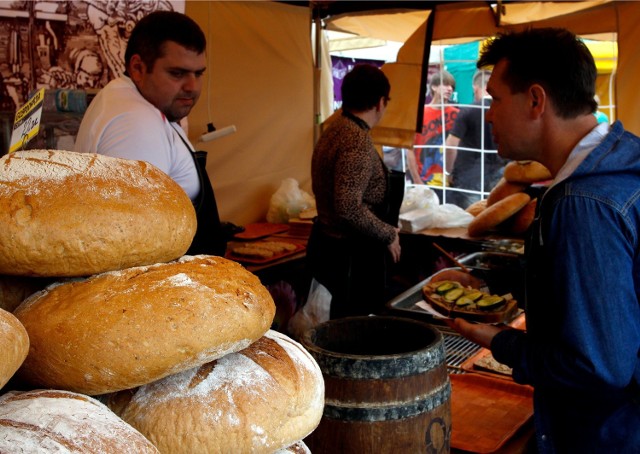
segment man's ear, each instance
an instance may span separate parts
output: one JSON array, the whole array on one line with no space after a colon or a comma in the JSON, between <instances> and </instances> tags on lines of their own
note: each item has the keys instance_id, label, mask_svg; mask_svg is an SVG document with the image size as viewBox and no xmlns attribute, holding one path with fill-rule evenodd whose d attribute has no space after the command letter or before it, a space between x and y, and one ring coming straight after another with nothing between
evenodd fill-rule
<instances>
[{"instance_id":1,"label":"man's ear","mask_svg":"<svg viewBox=\"0 0 640 454\"><path fill-rule=\"evenodd\" d=\"M545 111L546 107L546 93L543 87L538 84L533 84L529 89L529 93L530 105L533 114L537 116L541 115Z\"/></svg>"},{"instance_id":2,"label":"man's ear","mask_svg":"<svg viewBox=\"0 0 640 454\"><path fill-rule=\"evenodd\" d=\"M146 72L146 65L142 59L139 54L134 54L131 58L127 69L130 76L132 80L137 81L141 78L139 77Z\"/></svg>"},{"instance_id":3,"label":"man's ear","mask_svg":"<svg viewBox=\"0 0 640 454\"><path fill-rule=\"evenodd\" d=\"M376 111L382 111L382 110L385 106L386 100L384 96L382 96L379 100L376 106Z\"/></svg>"}]
</instances>

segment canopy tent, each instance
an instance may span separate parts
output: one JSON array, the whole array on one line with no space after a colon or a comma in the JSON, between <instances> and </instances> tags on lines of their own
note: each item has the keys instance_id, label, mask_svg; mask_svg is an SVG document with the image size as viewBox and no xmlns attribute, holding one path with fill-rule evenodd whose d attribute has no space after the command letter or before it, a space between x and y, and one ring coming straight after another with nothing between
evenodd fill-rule
<instances>
[{"instance_id":1,"label":"canopy tent","mask_svg":"<svg viewBox=\"0 0 640 454\"><path fill-rule=\"evenodd\" d=\"M408 38L398 54L397 61L383 66L393 88L393 99L382 122L372 131L376 142L385 145L411 148L415 132L421 123L421 107L426 83L424 67L426 43L443 44L485 39L502 30L529 27L564 27L585 38L600 39L617 39L617 49L612 49L610 44L589 42L588 45L596 57L604 53L612 56L611 62L617 61L617 70L615 74L613 99L609 99L608 82L613 69L599 66L599 74L607 74L606 81L600 82L604 96L600 96L602 103L616 105L616 117L623 121L626 128L640 134L640 120L635 76L640 70L640 62L633 48L639 33L635 25L640 17L640 4L633 2L619 2L607 0L576 2L520 2L498 3L493 6L484 2L454 2L435 5L428 13L426 19ZM402 27L403 16L413 13L376 11L369 14L352 14L338 15L327 19L327 28L380 38L395 36L391 30ZM387 24L374 33L371 24Z\"/></svg>"},{"instance_id":2,"label":"canopy tent","mask_svg":"<svg viewBox=\"0 0 640 454\"><path fill-rule=\"evenodd\" d=\"M486 2L375 1L289 2L221 1L201 2L187 0L185 12L206 30L208 42L208 60L207 79L201 98L189 118L189 135L194 143L212 121L218 128L233 124L238 129L236 133L212 142L196 143L197 147L209 152L207 168L215 188L222 219L245 225L265 218L271 196L285 178L295 178L304 190L310 192L310 165L315 131L326 113L321 112L320 79L329 80L328 64L321 70L314 62L314 38L321 39L320 33L313 37L311 24L322 19L327 27L352 32L365 37L406 41L395 63L383 66L392 83L393 98L382 124L374 129L374 137L381 144L409 147L413 142L424 88L423 62L428 20L433 19L433 43L453 43L485 38L504 28L528 26L562 26L586 37L617 36L618 56L614 100L617 116L630 131L640 134L640 92L636 87L640 66L640 59L633 50L640 34L636 25L640 16L640 2L589 1L567 2L502 2L503 14L497 15L495 10ZM328 55L326 48L320 51L321 62L326 63ZM331 93L331 88L323 84L327 93Z\"/></svg>"}]
</instances>

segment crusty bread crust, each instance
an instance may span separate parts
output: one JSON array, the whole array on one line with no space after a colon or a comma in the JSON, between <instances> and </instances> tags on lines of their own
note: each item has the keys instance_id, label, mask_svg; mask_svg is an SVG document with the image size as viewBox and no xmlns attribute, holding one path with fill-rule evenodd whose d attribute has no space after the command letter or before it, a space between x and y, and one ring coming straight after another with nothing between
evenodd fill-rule
<instances>
[{"instance_id":1,"label":"crusty bread crust","mask_svg":"<svg viewBox=\"0 0 640 454\"><path fill-rule=\"evenodd\" d=\"M2 357L0 361L0 389L5 385L22 364L26 357L29 349L29 340L27 332L24 327L14 315L4 310L0 309L0 350Z\"/></svg>"},{"instance_id":2,"label":"crusty bread crust","mask_svg":"<svg viewBox=\"0 0 640 454\"><path fill-rule=\"evenodd\" d=\"M477 201L468 206L465 210L466 211L475 217L487 207L487 202L486 198L481 200Z\"/></svg>"},{"instance_id":3,"label":"crusty bread crust","mask_svg":"<svg viewBox=\"0 0 640 454\"><path fill-rule=\"evenodd\" d=\"M529 184L517 183L509 182L503 177L496 185L491 191L487 199L487 207L492 205L501 200L511 195L516 193L525 191Z\"/></svg>"},{"instance_id":4,"label":"crusty bread crust","mask_svg":"<svg viewBox=\"0 0 640 454\"><path fill-rule=\"evenodd\" d=\"M85 276L118 269L171 261L183 255L191 244L196 228L195 210L185 191L167 175L155 167L145 162L114 158L102 155L55 150L33 150L11 153L0 158L0 274L32 276Z\"/></svg>"},{"instance_id":5,"label":"crusty bread crust","mask_svg":"<svg viewBox=\"0 0 640 454\"><path fill-rule=\"evenodd\" d=\"M526 232L532 223L534 219L537 205L537 198L534 198L524 207L513 216L513 220L510 229L511 232L517 234L522 234Z\"/></svg>"},{"instance_id":6,"label":"crusty bread crust","mask_svg":"<svg viewBox=\"0 0 640 454\"><path fill-rule=\"evenodd\" d=\"M25 392L10 392L0 396L0 453L68 453L99 454L110 453L133 454L157 454L158 450L141 434L122 420L99 401L84 395L64 391L50 390L37 390Z\"/></svg>"},{"instance_id":7,"label":"crusty bread crust","mask_svg":"<svg viewBox=\"0 0 640 454\"><path fill-rule=\"evenodd\" d=\"M96 395L143 385L166 376L204 364L231 352L243 349L259 338L270 328L275 312L275 305L270 294L257 277L235 262L216 256L185 256L178 261L105 273L85 279L51 286L26 300L13 312L25 327L31 340L29 355L19 372L21 378L37 386L55 388Z\"/></svg>"},{"instance_id":8,"label":"crusty bread crust","mask_svg":"<svg viewBox=\"0 0 640 454\"><path fill-rule=\"evenodd\" d=\"M139 430L163 452L180 453L270 453L286 447L310 434L319 424L324 409L324 385L322 373L314 359L301 345L284 335L270 330L266 335L247 348L200 367L171 376L137 389L114 394L108 399L108 405L126 421Z\"/></svg>"},{"instance_id":9,"label":"crusty bread crust","mask_svg":"<svg viewBox=\"0 0 640 454\"><path fill-rule=\"evenodd\" d=\"M515 183L530 184L542 181L549 180L552 176L549 170L541 163L534 161L511 161L505 166L504 173L504 177L508 182Z\"/></svg>"},{"instance_id":10,"label":"crusty bread crust","mask_svg":"<svg viewBox=\"0 0 640 454\"><path fill-rule=\"evenodd\" d=\"M525 193L515 193L495 203L483 211L471 221L468 227L468 234L473 237L479 236L485 233L512 216L525 206L531 199L529 195Z\"/></svg>"}]
</instances>

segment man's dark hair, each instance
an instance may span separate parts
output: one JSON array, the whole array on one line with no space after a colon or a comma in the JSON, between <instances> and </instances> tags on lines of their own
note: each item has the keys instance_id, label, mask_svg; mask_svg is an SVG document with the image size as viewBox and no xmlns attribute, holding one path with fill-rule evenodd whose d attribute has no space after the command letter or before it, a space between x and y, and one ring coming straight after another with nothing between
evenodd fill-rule
<instances>
[{"instance_id":1,"label":"man's dark hair","mask_svg":"<svg viewBox=\"0 0 640 454\"><path fill-rule=\"evenodd\" d=\"M390 84L386 76L380 69L373 65L367 64L358 64L344 77L342 85L342 106L343 110L351 112L362 112L370 109L376 106L383 96L387 102L389 100Z\"/></svg>"},{"instance_id":2,"label":"man's dark hair","mask_svg":"<svg viewBox=\"0 0 640 454\"><path fill-rule=\"evenodd\" d=\"M142 18L134 28L128 42L125 54L125 68L127 68L133 55L138 54L147 67L148 71L151 71L156 60L164 55L164 45L166 41L172 41L190 50L200 54L206 50L206 38L198 24L186 15L172 11L155 11Z\"/></svg>"},{"instance_id":3,"label":"man's dark hair","mask_svg":"<svg viewBox=\"0 0 640 454\"><path fill-rule=\"evenodd\" d=\"M533 84L539 84L544 88L552 102L558 115L564 118L571 118L581 115L595 112L597 105L594 100L597 71L593 57L585 44L574 34L564 29L556 28L539 28L518 32L502 33L491 39L483 50L477 63L478 68L496 65L501 59L506 59L507 65L504 75L504 81L510 88L512 93L523 93Z\"/></svg>"}]
</instances>

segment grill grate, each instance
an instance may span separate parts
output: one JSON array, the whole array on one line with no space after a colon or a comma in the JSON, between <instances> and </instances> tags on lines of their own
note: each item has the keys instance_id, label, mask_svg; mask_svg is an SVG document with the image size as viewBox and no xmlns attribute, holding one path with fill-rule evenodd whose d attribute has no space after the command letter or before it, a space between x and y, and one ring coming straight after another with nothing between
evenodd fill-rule
<instances>
[{"instance_id":1,"label":"grill grate","mask_svg":"<svg viewBox=\"0 0 640 454\"><path fill-rule=\"evenodd\" d=\"M460 367L462 363L481 350L480 346L457 334L452 334L443 332L443 337L445 350L446 362L449 373L459 374L464 372Z\"/></svg>"}]
</instances>

